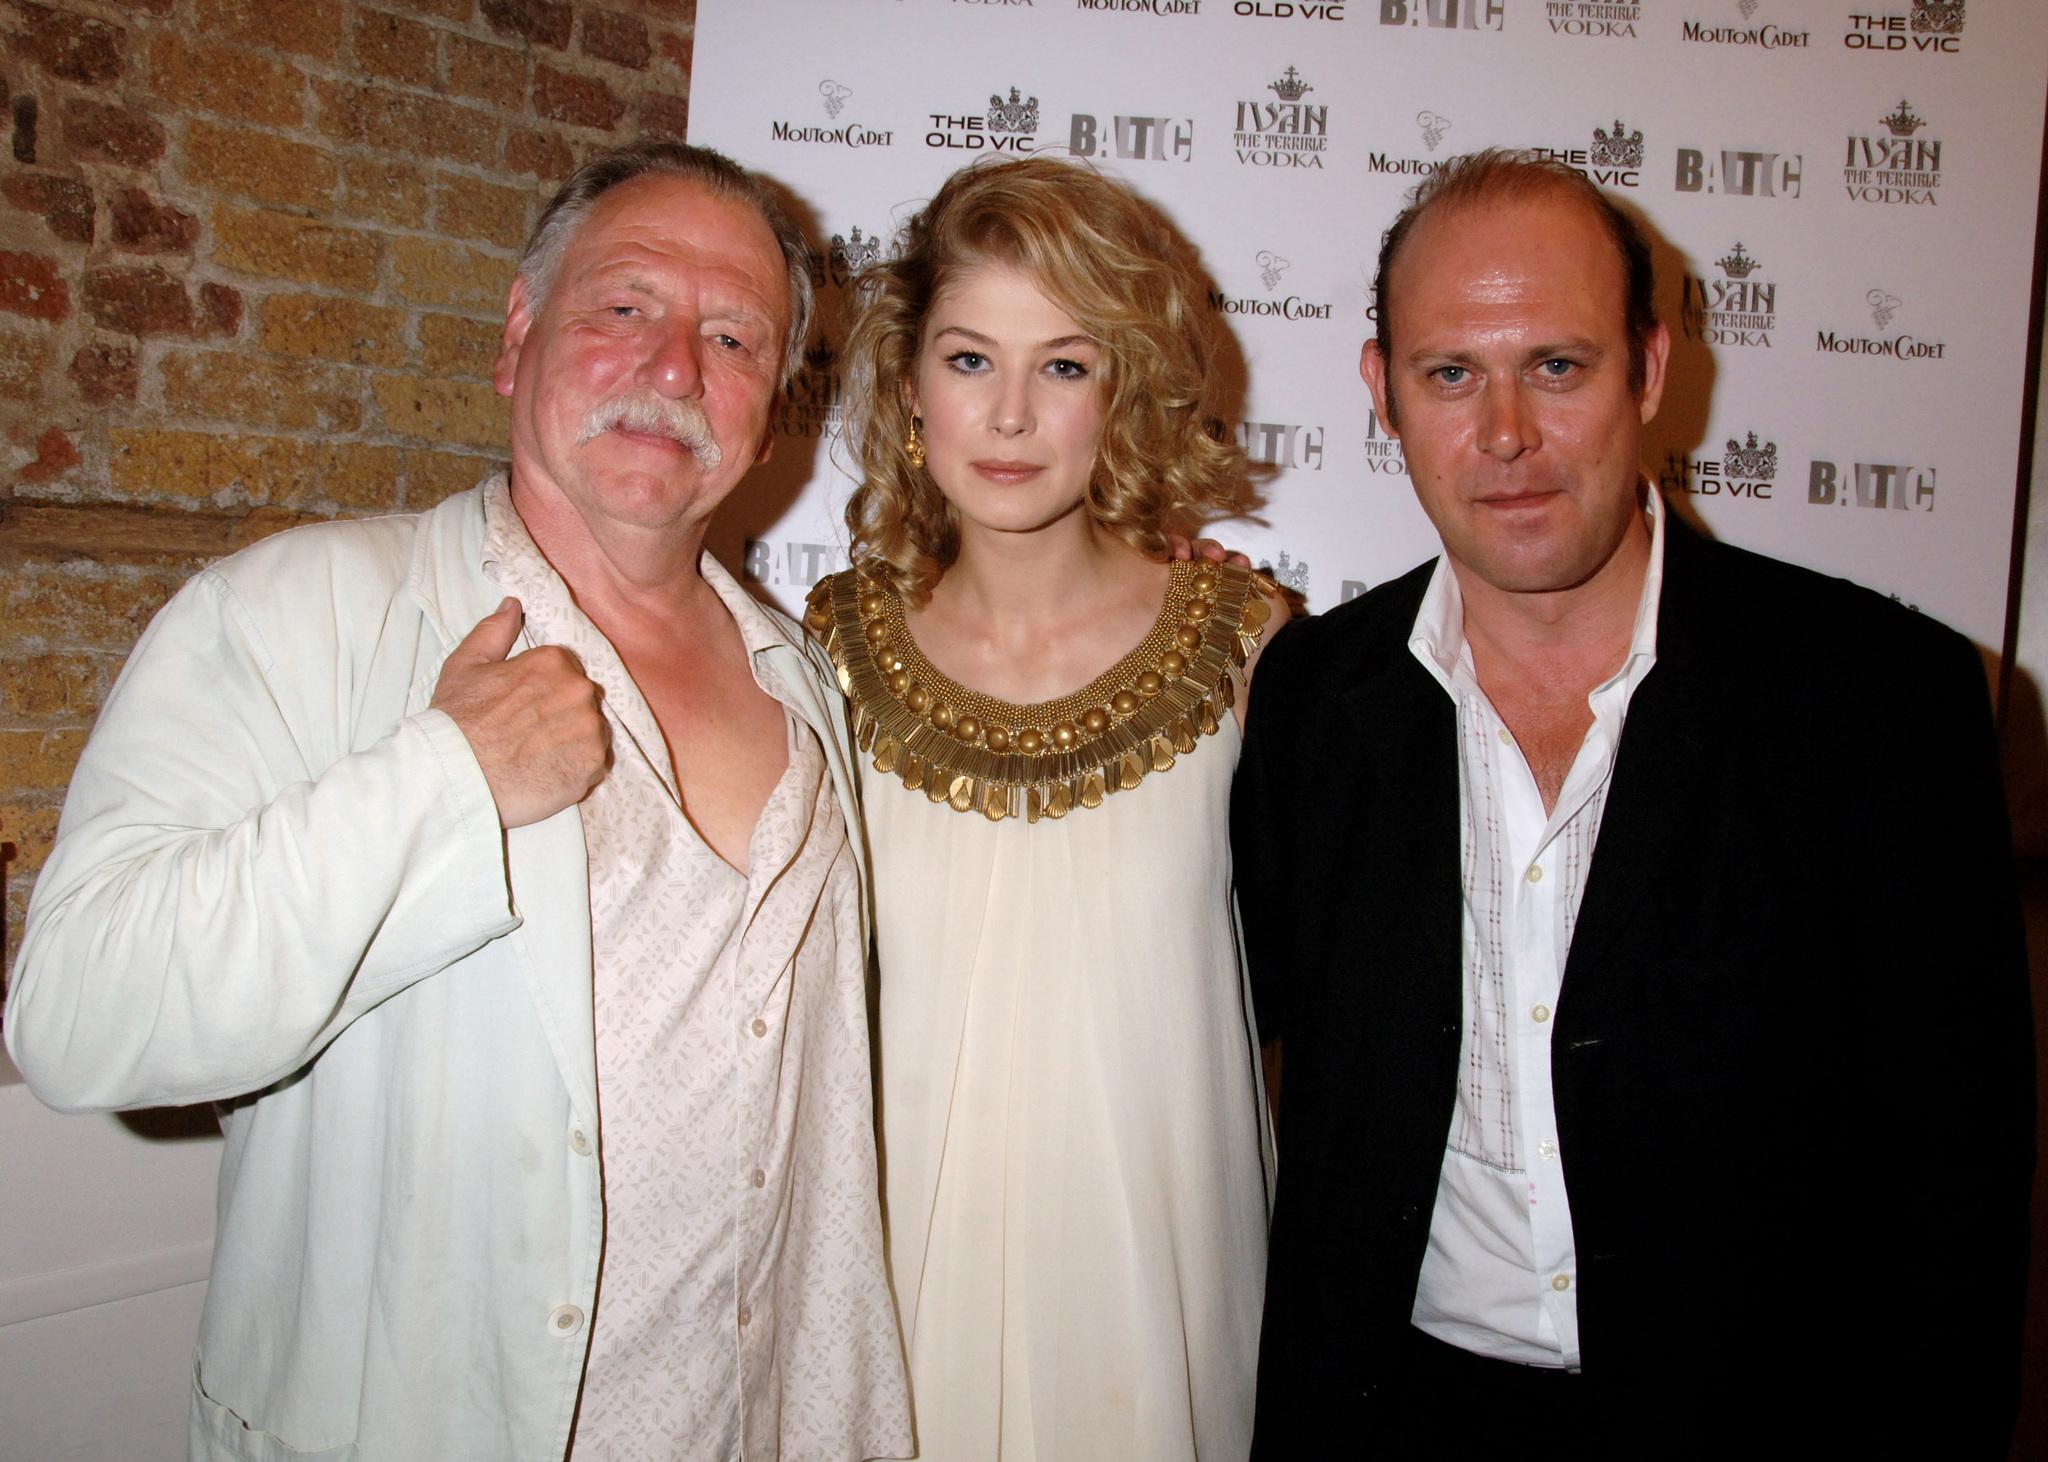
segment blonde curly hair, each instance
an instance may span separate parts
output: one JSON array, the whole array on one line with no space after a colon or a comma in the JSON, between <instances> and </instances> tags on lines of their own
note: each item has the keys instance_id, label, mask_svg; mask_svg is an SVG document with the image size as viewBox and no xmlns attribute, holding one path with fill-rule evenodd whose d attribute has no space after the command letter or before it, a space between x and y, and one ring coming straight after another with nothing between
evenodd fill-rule
<instances>
[{"instance_id":1,"label":"blonde curly hair","mask_svg":"<svg viewBox=\"0 0 2048 1462\"><path fill-rule=\"evenodd\" d=\"M1150 557L1165 553L1168 530L1236 509L1248 487L1247 458L1210 410L1215 326L1204 308L1204 284L1187 245L1158 211L1087 164L1045 156L987 159L958 170L901 230L894 255L864 270L851 285L854 318L845 349L847 392L845 440L861 482L845 509L854 565L889 582L912 604L921 604L960 551L959 516L926 471L913 467L905 447L912 421L905 387L913 379L934 300L962 273L988 263L1021 268L1101 346L1105 421L1085 503L1095 522Z\"/></svg>"}]
</instances>

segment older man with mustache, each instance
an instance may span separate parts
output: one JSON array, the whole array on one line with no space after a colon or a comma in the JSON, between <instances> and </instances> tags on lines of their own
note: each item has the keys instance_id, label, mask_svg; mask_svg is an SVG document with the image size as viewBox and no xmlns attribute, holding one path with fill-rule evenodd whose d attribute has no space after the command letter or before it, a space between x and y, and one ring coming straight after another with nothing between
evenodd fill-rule
<instances>
[{"instance_id":1,"label":"older man with mustache","mask_svg":"<svg viewBox=\"0 0 2048 1462\"><path fill-rule=\"evenodd\" d=\"M767 449L774 396L799 357L811 303L805 246L763 182L711 152L645 143L597 158L573 176L542 217L513 284L496 384L512 401L511 471L420 515L298 529L233 556L192 579L143 635L82 759L30 916L4 1028L16 1061L41 1098L67 1111L218 1101L227 1135L216 1262L193 1373L192 1455L205 1459L761 1458L852 1459L910 1454L903 1358L881 1260L865 1010L868 907L844 719L828 665L702 553L710 513Z\"/></svg>"}]
</instances>

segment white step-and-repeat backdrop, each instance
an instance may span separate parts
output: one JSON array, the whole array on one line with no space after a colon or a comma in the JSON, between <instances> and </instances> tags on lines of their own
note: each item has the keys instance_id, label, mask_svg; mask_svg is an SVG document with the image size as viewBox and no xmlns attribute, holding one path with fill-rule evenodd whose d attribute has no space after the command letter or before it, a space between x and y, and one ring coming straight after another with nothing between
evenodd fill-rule
<instances>
[{"instance_id":1,"label":"white step-and-repeat backdrop","mask_svg":"<svg viewBox=\"0 0 2048 1462\"><path fill-rule=\"evenodd\" d=\"M1544 148L1640 209L1656 234L1662 308L1674 334L1673 382L1644 463L1671 500L1726 540L1851 578L1917 606L1995 648L2004 629L2048 63L2048 5L2038 0L1403 0L699 0L690 135L786 182L814 215L826 328L787 404L774 457L735 498L713 545L787 606L846 559L840 510L851 485L834 453L841 286L954 167L990 153L1064 148L1090 158L1163 206L1198 247L1235 347L1227 402L1242 443L1271 472L1257 516L1218 530L1323 610L1432 556L1438 547L1357 372L1378 238L1418 178L1456 153L1490 145Z\"/></svg>"}]
</instances>

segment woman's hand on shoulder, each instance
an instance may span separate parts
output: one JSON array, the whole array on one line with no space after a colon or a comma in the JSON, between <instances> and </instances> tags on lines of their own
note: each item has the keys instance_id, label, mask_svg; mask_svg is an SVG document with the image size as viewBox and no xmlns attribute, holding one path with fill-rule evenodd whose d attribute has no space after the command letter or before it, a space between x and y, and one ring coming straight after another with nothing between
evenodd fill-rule
<instances>
[{"instance_id":1,"label":"woman's hand on shoulder","mask_svg":"<svg viewBox=\"0 0 2048 1462\"><path fill-rule=\"evenodd\" d=\"M1252 566L1249 558L1242 553L1226 550L1220 542L1208 538L1188 539L1178 534L1168 533L1167 538L1170 557L1175 560L1186 561L1199 558L1218 563L1225 563L1247 568Z\"/></svg>"}]
</instances>

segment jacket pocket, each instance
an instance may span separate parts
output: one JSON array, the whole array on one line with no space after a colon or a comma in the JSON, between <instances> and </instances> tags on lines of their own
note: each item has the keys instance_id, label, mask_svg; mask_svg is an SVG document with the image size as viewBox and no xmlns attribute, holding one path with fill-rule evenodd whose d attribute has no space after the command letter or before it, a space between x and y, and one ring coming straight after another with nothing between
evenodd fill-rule
<instances>
[{"instance_id":1,"label":"jacket pocket","mask_svg":"<svg viewBox=\"0 0 2048 1462\"><path fill-rule=\"evenodd\" d=\"M195 1354L193 1377L193 1405L190 1420L190 1462L358 1462L358 1450L354 1442L319 1450L304 1450L258 1428L206 1394L200 1379L198 1359Z\"/></svg>"}]
</instances>

